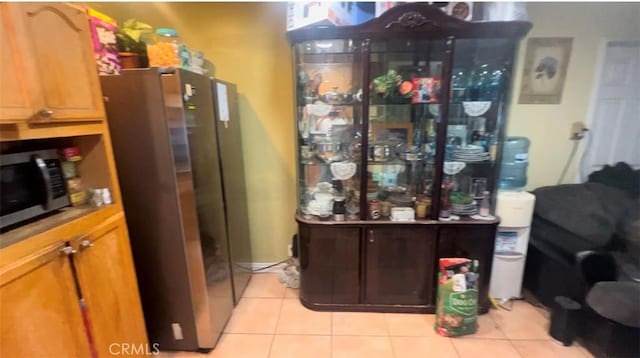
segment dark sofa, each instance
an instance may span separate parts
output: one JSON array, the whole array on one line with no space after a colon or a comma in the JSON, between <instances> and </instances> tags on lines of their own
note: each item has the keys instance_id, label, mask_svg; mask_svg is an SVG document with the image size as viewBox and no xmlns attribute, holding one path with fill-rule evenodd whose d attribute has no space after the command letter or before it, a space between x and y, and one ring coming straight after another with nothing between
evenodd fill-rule
<instances>
[{"instance_id":1,"label":"dark sofa","mask_svg":"<svg viewBox=\"0 0 640 358\"><path fill-rule=\"evenodd\" d=\"M640 173L621 163L613 167L608 167L591 175L588 183L552 186L539 188L533 191L536 201L525 271L524 286L548 307L554 307L556 297L564 296L580 303L582 307L577 316L577 335L582 344L598 357L640 357L640 202L638 197L640 182Z\"/></svg>"}]
</instances>

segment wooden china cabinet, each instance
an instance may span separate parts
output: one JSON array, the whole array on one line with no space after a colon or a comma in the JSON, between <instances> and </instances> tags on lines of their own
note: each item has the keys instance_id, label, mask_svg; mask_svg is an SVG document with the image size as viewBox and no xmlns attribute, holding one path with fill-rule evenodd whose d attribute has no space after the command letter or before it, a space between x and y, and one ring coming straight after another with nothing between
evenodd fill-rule
<instances>
[{"instance_id":1,"label":"wooden china cabinet","mask_svg":"<svg viewBox=\"0 0 640 358\"><path fill-rule=\"evenodd\" d=\"M467 22L448 16L437 7L414 3L394 7L375 19L359 25L339 27L320 26L297 29L287 33L294 54L298 161L298 221L301 273L300 301L310 309L395 312L434 312L439 257L464 257L478 260L480 267L479 306L481 313L489 310L488 291L496 229L500 219L492 216L499 175L514 57L519 41L532 28L529 22Z\"/></svg>"}]
</instances>

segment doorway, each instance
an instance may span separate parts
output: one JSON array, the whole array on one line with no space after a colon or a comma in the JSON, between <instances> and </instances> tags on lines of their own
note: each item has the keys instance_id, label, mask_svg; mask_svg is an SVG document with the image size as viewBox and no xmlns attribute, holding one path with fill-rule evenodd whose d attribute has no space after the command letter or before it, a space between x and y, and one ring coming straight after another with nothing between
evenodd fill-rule
<instances>
[{"instance_id":1,"label":"doorway","mask_svg":"<svg viewBox=\"0 0 640 358\"><path fill-rule=\"evenodd\" d=\"M619 162L625 162L635 169L640 169L640 41L607 41L604 47L599 69L596 75L591 108L587 125L589 132L587 136L587 142L580 165L580 178L582 182L586 181L589 174L600 169L606 165L613 165Z\"/></svg>"}]
</instances>

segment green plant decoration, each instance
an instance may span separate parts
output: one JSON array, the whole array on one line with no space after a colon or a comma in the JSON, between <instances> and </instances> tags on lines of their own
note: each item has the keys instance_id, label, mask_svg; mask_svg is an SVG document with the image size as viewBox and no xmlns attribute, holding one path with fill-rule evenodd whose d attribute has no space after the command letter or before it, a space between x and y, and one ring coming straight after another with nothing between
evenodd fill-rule
<instances>
[{"instance_id":1,"label":"green plant decoration","mask_svg":"<svg viewBox=\"0 0 640 358\"><path fill-rule=\"evenodd\" d=\"M154 32L152 26L134 19L127 19L118 30L116 37L118 50L121 52L132 52L144 56L146 55L146 44L141 40L146 35L150 35Z\"/></svg>"},{"instance_id":2,"label":"green plant decoration","mask_svg":"<svg viewBox=\"0 0 640 358\"><path fill-rule=\"evenodd\" d=\"M399 98L407 99L413 97L413 84L409 81L404 81L397 71L391 69L385 74L377 77L373 79L372 88L374 93L376 93L386 99Z\"/></svg>"}]
</instances>

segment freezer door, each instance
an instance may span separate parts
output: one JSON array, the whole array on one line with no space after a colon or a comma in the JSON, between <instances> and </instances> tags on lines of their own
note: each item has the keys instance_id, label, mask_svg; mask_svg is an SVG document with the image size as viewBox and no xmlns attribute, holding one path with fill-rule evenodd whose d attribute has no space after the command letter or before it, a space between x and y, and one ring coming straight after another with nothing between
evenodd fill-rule
<instances>
[{"instance_id":1,"label":"freezer door","mask_svg":"<svg viewBox=\"0 0 640 358\"><path fill-rule=\"evenodd\" d=\"M250 266L252 259L247 201L240 120L237 89L235 84L215 79L212 80L213 100L216 119L217 136L222 174L224 200L226 208L227 228L233 276L234 296L236 305L245 289L251 276Z\"/></svg>"},{"instance_id":2,"label":"freezer door","mask_svg":"<svg viewBox=\"0 0 640 358\"><path fill-rule=\"evenodd\" d=\"M216 338L220 335L233 309L233 296L229 260L223 191L213 107L211 101L212 95L208 77L180 70L179 73L182 90L182 99L192 174L199 227L200 246L203 262L211 324Z\"/></svg>"}]
</instances>

